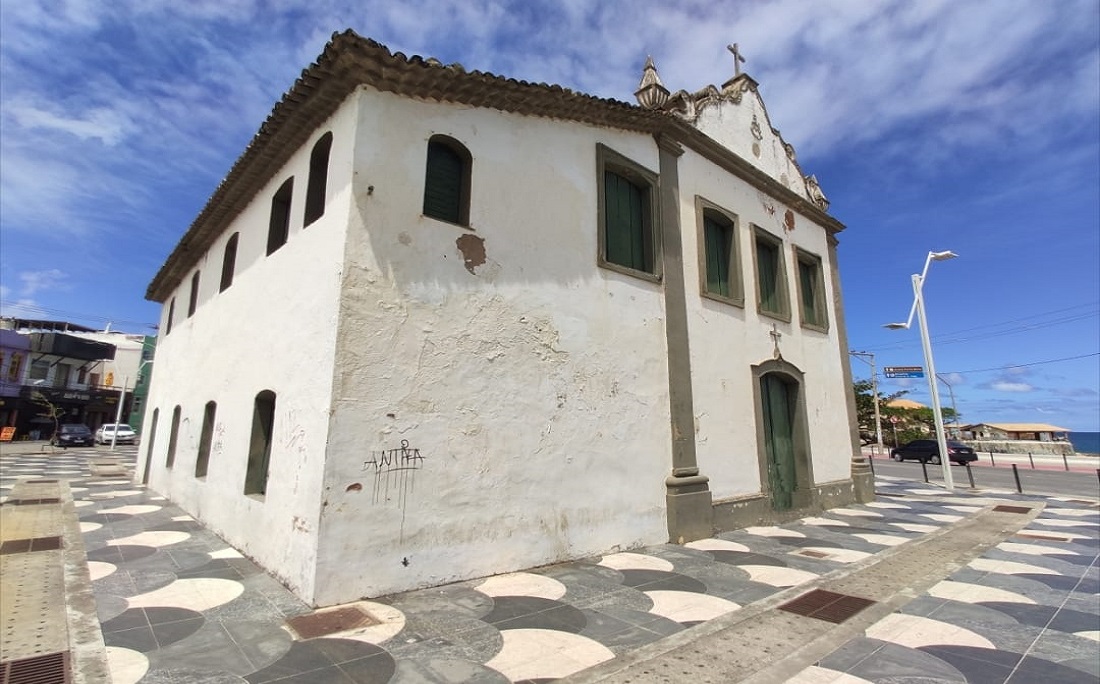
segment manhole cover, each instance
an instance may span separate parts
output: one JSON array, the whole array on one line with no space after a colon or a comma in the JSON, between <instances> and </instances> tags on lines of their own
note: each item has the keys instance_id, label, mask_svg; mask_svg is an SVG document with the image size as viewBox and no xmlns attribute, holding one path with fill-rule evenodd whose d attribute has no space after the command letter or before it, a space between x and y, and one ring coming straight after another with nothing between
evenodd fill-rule
<instances>
[{"instance_id":1,"label":"manhole cover","mask_svg":"<svg viewBox=\"0 0 1100 684\"><path fill-rule=\"evenodd\" d=\"M380 623L360 608L353 606L349 606L291 618L287 620L287 625L303 640L325 636L339 632L347 631Z\"/></svg>"},{"instance_id":2,"label":"manhole cover","mask_svg":"<svg viewBox=\"0 0 1100 684\"><path fill-rule=\"evenodd\" d=\"M843 622L875 602L864 598L817 589L779 606L781 610L838 624Z\"/></svg>"}]
</instances>

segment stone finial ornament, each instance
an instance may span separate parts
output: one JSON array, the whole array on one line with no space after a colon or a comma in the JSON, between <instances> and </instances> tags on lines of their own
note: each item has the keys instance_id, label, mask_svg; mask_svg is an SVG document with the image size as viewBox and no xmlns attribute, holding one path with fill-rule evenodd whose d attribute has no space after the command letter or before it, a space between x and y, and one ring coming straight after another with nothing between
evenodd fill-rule
<instances>
[{"instance_id":1,"label":"stone finial ornament","mask_svg":"<svg viewBox=\"0 0 1100 684\"><path fill-rule=\"evenodd\" d=\"M668 100L670 95L669 90L663 86L652 58L648 55L638 89L635 93L635 97L641 106L648 109L657 109L663 107Z\"/></svg>"},{"instance_id":2,"label":"stone finial ornament","mask_svg":"<svg viewBox=\"0 0 1100 684\"><path fill-rule=\"evenodd\" d=\"M815 175L811 175L805 178L807 193L811 201L818 207L823 210L827 210L830 203L824 194Z\"/></svg>"}]
</instances>

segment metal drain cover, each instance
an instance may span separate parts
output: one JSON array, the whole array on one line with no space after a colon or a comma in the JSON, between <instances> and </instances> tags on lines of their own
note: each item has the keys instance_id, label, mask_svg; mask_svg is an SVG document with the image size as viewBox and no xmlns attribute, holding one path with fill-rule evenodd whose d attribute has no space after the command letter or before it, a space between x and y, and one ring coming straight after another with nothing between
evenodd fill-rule
<instances>
[{"instance_id":1,"label":"metal drain cover","mask_svg":"<svg viewBox=\"0 0 1100 684\"><path fill-rule=\"evenodd\" d=\"M50 537L41 537L29 539L8 540L0 543L0 555L21 553L37 551L56 550L61 549L61 537L57 536Z\"/></svg>"},{"instance_id":2,"label":"metal drain cover","mask_svg":"<svg viewBox=\"0 0 1100 684\"><path fill-rule=\"evenodd\" d=\"M287 620L287 625L303 640L325 636L339 632L347 631L381 623L357 606L347 606L292 618Z\"/></svg>"},{"instance_id":3,"label":"metal drain cover","mask_svg":"<svg viewBox=\"0 0 1100 684\"><path fill-rule=\"evenodd\" d=\"M838 624L843 622L862 610L875 603L875 601L859 597L837 593L819 589L816 589L778 607L781 610Z\"/></svg>"},{"instance_id":4,"label":"metal drain cover","mask_svg":"<svg viewBox=\"0 0 1100 684\"><path fill-rule=\"evenodd\" d=\"M4 663L0 663L0 683L5 684L68 684L72 681L69 651L64 651Z\"/></svg>"}]
</instances>

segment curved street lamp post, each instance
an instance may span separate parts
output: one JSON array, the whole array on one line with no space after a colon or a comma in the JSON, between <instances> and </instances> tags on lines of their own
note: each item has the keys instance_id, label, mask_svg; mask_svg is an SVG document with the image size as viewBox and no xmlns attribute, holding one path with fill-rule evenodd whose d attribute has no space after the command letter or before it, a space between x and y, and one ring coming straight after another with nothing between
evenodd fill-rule
<instances>
[{"instance_id":1,"label":"curved street lamp post","mask_svg":"<svg viewBox=\"0 0 1100 684\"><path fill-rule=\"evenodd\" d=\"M955 258L957 254L949 251L929 252L922 273L912 275L914 299L907 323L891 323L884 326L889 329L908 329L911 325L914 313L917 312L926 367L926 376L929 384L937 439L945 487L949 491L953 491L954 486L939 397L938 386L926 316L923 297L923 285L932 261L941 261Z\"/></svg>"}]
</instances>

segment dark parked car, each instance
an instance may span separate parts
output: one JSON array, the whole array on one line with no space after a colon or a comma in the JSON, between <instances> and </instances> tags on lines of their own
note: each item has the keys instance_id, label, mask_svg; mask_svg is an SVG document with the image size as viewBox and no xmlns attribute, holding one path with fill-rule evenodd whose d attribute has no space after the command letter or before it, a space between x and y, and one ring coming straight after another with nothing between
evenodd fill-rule
<instances>
[{"instance_id":1,"label":"dark parked car","mask_svg":"<svg viewBox=\"0 0 1100 684\"><path fill-rule=\"evenodd\" d=\"M86 426L82 424L62 424L57 431L50 439L50 444L64 447L73 446L94 446L94 436L91 430Z\"/></svg>"},{"instance_id":2,"label":"dark parked car","mask_svg":"<svg viewBox=\"0 0 1100 684\"><path fill-rule=\"evenodd\" d=\"M913 459L934 464L941 464L938 441L934 440L923 439L912 441L891 451L891 456L894 460L899 462L909 459ZM960 442L948 440L947 444L950 462L963 464L977 460L977 456L972 448Z\"/></svg>"}]
</instances>

